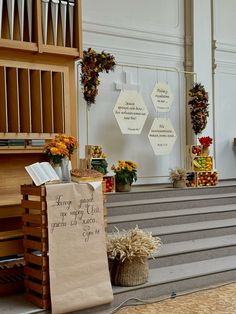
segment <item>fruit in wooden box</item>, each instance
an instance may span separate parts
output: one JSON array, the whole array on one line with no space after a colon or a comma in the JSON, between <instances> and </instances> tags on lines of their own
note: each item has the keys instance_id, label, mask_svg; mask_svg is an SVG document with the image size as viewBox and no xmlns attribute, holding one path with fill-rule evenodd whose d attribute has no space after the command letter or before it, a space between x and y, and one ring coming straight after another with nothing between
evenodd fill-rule
<instances>
[{"instance_id":1,"label":"fruit in wooden box","mask_svg":"<svg viewBox=\"0 0 236 314\"><path fill-rule=\"evenodd\" d=\"M196 171L212 171L213 167L213 164L212 157L204 157L200 156L202 157L195 157L193 160L193 170Z\"/></svg>"},{"instance_id":2,"label":"fruit in wooden box","mask_svg":"<svg viewBox=\"0 0 236 314\"><path fill-rule=\"evenodd\" d=\"M191 155L194 156L201 156L202 148L202 146L200 145L195 145L191 146Z\"/></svg>"},{"instance_id":3,"label":"fruit in wooden box","mask_svg":"<svg viewBox=\"0 0 236 314\"><path fill-rule=\"evenodd\" d=\"M105 181L105 192L107 193L116 191L115 190L115 180L114 176L106 176L102 179Z\"/></svg>"},{"instance_id":4,"label":"fruit in wooden box","mask_svg":"<svg viewBox=\"0 0 236 314\"><path fill-rule=\"evenodd\" d=\"M196 176L194 172L188 172L187 174L186 183L186 187L195 187L196 185Z\"/></svg>"},{"instance_id":5,"label":"fruit in wooden box","mask_svg":"<svg viewBox=\"0 0 236 314\"><path fill-rule=\"evenodd\" d=\"M215 186L218 182L218 174L219 173L210 171L208 172L198 172L197 177L198 175L197 182L198 186Z\"/></svg>"}]
</instances>

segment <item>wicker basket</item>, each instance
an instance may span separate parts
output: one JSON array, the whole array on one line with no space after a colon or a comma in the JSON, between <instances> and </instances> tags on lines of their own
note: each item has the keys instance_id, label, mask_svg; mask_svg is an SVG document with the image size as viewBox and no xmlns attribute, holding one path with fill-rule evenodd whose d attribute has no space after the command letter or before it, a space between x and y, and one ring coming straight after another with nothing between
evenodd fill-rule
<instances>
[{"instance_id":1,"label":"wicker basket","mask_svg":"<svg viewBox=\"0 0 236 314\"><path fill-rule=\"evenodd\" d=\"M148 262L146 257L136 257L130 260L127 259L123 262L115 260L116 261L110 262L109 261L111 279L112 283L113 284L117 286L134 286L143 284L147 282L149 273Z\"/></svg>"}]
</instances>

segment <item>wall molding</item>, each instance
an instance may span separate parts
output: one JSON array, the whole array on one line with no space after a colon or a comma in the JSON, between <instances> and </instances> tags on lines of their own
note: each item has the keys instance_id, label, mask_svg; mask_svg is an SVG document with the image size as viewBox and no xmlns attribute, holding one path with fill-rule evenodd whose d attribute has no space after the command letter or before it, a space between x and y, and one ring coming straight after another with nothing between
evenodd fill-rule
<instances>
[{"instance_id":1,"label":"wall molding","mask_svg":"<svg viewBox=\"0 0 236 314\"><path fill-rule=\"evenodd\" d=\"M116 37L129 38L129 39L146 41L160 43L171 45L184 46L184 35L176 34L171 33L173 32L156 32L148 30L140 29L141 28L122 27L114 25L103 24L94 22L90 22L85 20L83 22L83 31L85 32L112 36Z\"/></svg>"},{"instance_id":2,"label":"wall molding","mask_svg":"<svg viewBox=\"0 0 236 314\"><path fill-rule=\"evenodd\" d=\"M86 49L92 46L94 50L101 51L103 50L108 51L116 56L117 62L123 62L125 57L125 59L130 56L131 60L129 63L137 64L136 58L137 60L138 58L140 65L148 66L152 66L153 64L153 60L156 65L157 65L161 62L167 63L171 62L173 67L175 66L179 71L179 69L183 70L184 68L184 50L182 55L174 55L166 53L149 52L144 50L130 49L118 47L113 47L95 44L93 43L84 42L84 48Z\"/></svg>"}]
</instances>

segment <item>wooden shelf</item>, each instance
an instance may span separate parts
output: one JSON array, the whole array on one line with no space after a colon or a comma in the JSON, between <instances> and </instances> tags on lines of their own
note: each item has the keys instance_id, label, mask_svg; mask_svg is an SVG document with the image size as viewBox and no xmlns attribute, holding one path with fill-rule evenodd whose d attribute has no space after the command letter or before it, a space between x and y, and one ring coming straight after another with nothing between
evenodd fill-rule
<instances>
[{"instance_id":1,"label":"wooden shelf","mask_svg":"<svg viewBox=\"0 0 236 314\"><path fill-rule=\"evenodd\" d=\"M0 38L0 47L3 48L13 49L25 51L38 52L38 47L36 43L31 42L27 42L15 40L6 39L2 38Z\"/></svg>"},{"instance_id":2,"label":"wooden shelf","mask_svg":"<svg viewBox=\"0 0 236 314\"><path fill-rule=\"evenodd\" d=\"M14 193L10 194L4 194L4 198L3 199L3 195L0 194L0 206L4 206L4 207L6 206L19 205L21 204L21 195L18 193Z\"/></svg>"},{"instance_id":3,"label":"wooden shelf","mask_svg":"<svg viewBox=\"0 0 236 314\"><path fill-rule=\"evenodd\" d=\"M60 46L46 45L42 45L40 51L40 53L46 53L51 54L60 55L77 58L81 57L81 56L77 48L64 47Z\"/></svg>"},{"instance_id":4,"label":"wooden shelf","mask_svg":"<svg viewBox=\"0 0 236 314\"><path fill-rule=\"evenodd\" d=\"M42 154L43 150L43 147L27 147L9 146L5 146L7 147L2 146L1 148L0 146L0 153L3 154Z\"/></svg>"}]
</instances>

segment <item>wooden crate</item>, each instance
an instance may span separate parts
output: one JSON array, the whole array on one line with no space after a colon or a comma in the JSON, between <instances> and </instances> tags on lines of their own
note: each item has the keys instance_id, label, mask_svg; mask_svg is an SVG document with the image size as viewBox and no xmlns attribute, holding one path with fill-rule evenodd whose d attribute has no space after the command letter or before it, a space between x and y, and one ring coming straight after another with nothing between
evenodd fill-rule
<instances>
[{"instance_id":1,"label":"wooden crate","mask_svg":"<svg viewBox=\"0 0 236 314\"><path fill-rule=\"evenodd\" d=\"M22 203L22 207L24 208L23 221L23 230L24 238L23 243L24 247L25 269L24 271L25 275L25 283L27 299L37 306L44 309L50 308L50 295L49 276L48 243L47 211L46 196L46 191L45 186L40 186L38 187L30 185L21 185ZM104 194L105 186L103 182L104 219L104 227L107 228L107 210L105 205L106 201L106 198Z\"/></svg>"},{"instance_id":2,"label":"wooden crate","mask_svg":"<svg viewBox=\"0 0 236 314\"><path fill-rule=\"evenodd\" d=\"M17 205L12 205L10 206L0 206L0 296L4 296L13 294L19 292L24 291L23 264L18 262L19 263L13 261L19 261L18 257L23 255L23 241L22 222L22 218L23 210Z\"/></svg>"},{"instance_id":3,"label":"wooden crate","mask_svg":"<svg viewBox=\"0 0 236 314\"><path fill-rule=\"evenodd\" d=\"M31 185L23 185L21 188L21 193L23 197L21 204L25 211L23 215L23 229L24 239L23 243L24 247L25 269L24 271L25 275L25 283L27 299L37 306L44 309L50 308L50 298L49 275L48 250L48 241L47 218L46 194L45 186L36 187Z\"/></svg>"}]
</instances>

